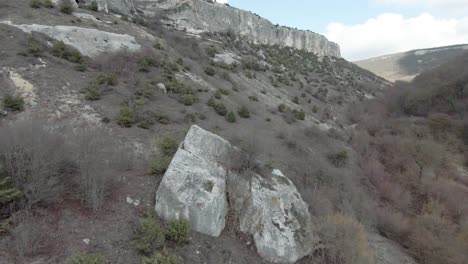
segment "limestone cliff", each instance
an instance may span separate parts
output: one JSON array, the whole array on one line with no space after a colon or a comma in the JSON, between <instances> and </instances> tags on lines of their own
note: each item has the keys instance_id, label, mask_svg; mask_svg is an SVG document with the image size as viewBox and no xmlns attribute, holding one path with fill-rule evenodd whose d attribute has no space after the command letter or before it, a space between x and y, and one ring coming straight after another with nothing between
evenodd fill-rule
<instances>
[{"instance_id":1,"label":"limestone cliff","mask_svg":"<svg viewBox=\"0 0 468 264\"><path fill-rule=\"evenodd\" d=\"M196 33L207 32L224 32L229 30L246 38L256 43L272 45L286 46L309 51L321 55L340 57L340 49L337 44L329 41L322 35L309 31L304 31L281 26L274 25L269 21L253 13L224 5L225 4L212 3L202 0L98 0L100 8L109 12L113 12L128 15L152 17L155 16L161 12L166 18L166 23L171 24L178 29Z\"/></svg>"}]
</instances>

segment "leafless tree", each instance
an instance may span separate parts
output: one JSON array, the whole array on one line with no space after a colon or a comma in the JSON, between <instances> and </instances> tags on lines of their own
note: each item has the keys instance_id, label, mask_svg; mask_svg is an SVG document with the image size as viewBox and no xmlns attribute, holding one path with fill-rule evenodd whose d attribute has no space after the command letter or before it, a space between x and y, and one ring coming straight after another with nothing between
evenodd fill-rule
<instances>
[{"instance_id":1,"label":"leafless tree","mask_svg":"<svg viewBox=\"0 0 468 264\"><path fill-rule=\"evenodd\" d=\"M44 221L37 218L30 212L26 211L22 211L15 214L13 218L15 227L11 231L13 243L16 252L19 257L34 256L38 254L44 247L45 233L41 230Z\"/></svg>"},{"instance_id":2,"label":"leafless tree","mask_svg":"<svg viewBox=\"0 0 468 264\"><path fill-rule=\"evenodd\" d=\"M79 190L81 201L95 211L99 209L102 206L109 187L111 170L109 164L110 163L109 159L112 158L112 150L108 147L113 145L106 141L107 137L106 136L105 131L99 129L87 127L86 126L79 129L75 132L75 161L79 169L78 176Z\"/></svg>"}]
</instances>

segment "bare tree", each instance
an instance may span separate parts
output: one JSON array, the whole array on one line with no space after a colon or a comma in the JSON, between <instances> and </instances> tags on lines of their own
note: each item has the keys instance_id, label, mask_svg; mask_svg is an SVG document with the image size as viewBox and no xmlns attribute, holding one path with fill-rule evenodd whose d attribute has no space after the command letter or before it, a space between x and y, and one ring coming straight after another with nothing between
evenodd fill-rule
<instances>
[{"instance_id":1,"label":"bare tree","mask_svg":"<svg viewBox=\"0 0 468 264\"><path fill-rule=\"evenodd\" d=\"M75 134L75 160L79 169L78 175L78 179L80 198L82 202L91 208L96 211L101 207L108 190L110 176L109 160L112 156L111 150L107 147L113 144L107 144L105 132L102 130L90 128L85 126L79 129Z\"/></svg>"},{"instance_id":2,"label":"bare tree","mask_svg":"<svg viewBox=\"0 0 468 264\"><path fill-rule=\"evenodd\" d=\"M18 256L22 257L29 256L34 256L38 254L44 247L45 234L41 230L43 224L43 220L38 220L38 218L34 217L32 213L28 211L23 211L14 215L13 220L15 227L11 231L12 235L13 245Z\"/></svg>"}]
</instances>

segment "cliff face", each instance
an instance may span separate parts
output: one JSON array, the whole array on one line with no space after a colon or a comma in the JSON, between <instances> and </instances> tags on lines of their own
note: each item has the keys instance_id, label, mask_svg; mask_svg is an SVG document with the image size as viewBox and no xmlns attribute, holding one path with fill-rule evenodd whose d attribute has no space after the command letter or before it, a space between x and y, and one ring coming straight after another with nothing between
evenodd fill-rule
<instances>
[{"instance_id":1,"label":"cliff face","mask_svg":"<svg viewBox=\"0 0 468 264\"><path fill-rule=\"evenodd\" d=\"M337 44L329 41L322 35L309 31L305 31L274 25L269 21L253 13L231 7L221 4L215 4L202 0L99 0L99 7L107 11L128 15L143 15L148 17L155 16L159 11L163 11L167 18L166 22L181 30L185 30L196 33L207 32L221 32L230 30L245 37L249 40L258 43L272 45L286 46L309 51L321 55L340 57L340 49Z\"/></svg>"}]
</instances>

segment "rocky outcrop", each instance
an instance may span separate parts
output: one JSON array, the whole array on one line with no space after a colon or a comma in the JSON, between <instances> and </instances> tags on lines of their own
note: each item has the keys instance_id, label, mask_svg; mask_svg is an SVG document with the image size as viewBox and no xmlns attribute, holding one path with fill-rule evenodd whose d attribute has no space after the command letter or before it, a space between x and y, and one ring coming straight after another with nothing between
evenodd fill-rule
<instances>
[{"instance_id":1,"label":"rocky outcrop","mask_svg":"<svg viewBox=\"0 0 468 264\"><path fill-rule=\"evenodd\" d=\"M311 253L315 238L307 205L302 199L293 183L278 170L274 170L267 179L259 175L242 175L229 171L219 164L224 164L237 149L231 146L230 143L218 136L204 130L197 126L192 126L175 155L157 191L156 198L156 211L158 215L167 220L184 218L188 220L194 230L211 236L219 236L225 226L225 219L228 209L234 210L239 221L239 227L242 232L252 235L259 255L268 260L275 263L292 263Z\"/></svg>"},{"instance_id":2,"label":"rocky outcrop","mask_svg":"<svg viewBox=\"0 0 468 264\"><path fill-rule=\"evenodd\" d=\"M275 45L291 47L306 50L321 55L340 57L340 49L337 44L329 41L322 35L310 31L306 31L275 25L269 21L253 13L224 5L225 4L212 3L202 0L98 0L100 8L108 12L113 12L126 15L143 16L150 17L157 16L159 12L164 12L165 20L166 24L172 24L175 28L195 33L208 32L222 32L231 31L244 37L251 41L261 44Z\"/></svg>"},{"instance_id":3,"label":"rocky outcrop","mask_svg":"<svg viewBox=\"0 0 468 264\"><path fill-rule=\"evenodd\" d=\"M110 52L125 49L132 51L140 50L141 46L136 42L135 38L126 34L119 34L97 30L98 29L69 26L54 26L33 24L29 25L25 24L15 24L10 21L0 21L1 23L16 27L27 33L33 32L40 32L56 40L62 41L66 44L74 47L84 55L91 57L103 52Z\"/></svg>"}]
</instances>

